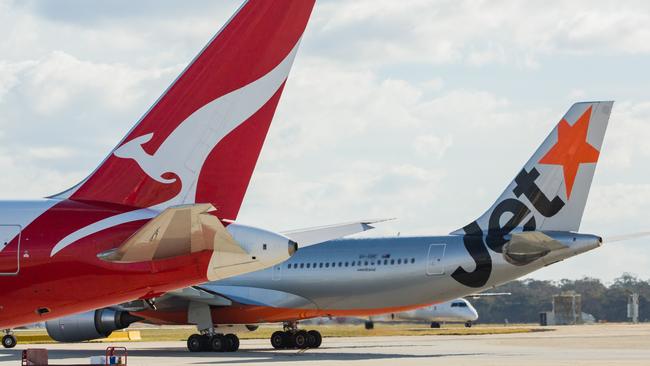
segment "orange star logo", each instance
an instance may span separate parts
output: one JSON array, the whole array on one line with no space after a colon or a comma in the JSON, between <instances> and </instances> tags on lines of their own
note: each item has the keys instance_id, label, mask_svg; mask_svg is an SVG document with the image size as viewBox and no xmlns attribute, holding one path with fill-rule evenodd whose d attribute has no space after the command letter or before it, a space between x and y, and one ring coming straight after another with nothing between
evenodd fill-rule
<instances>
[{"instance_id":1,"label":"orange star logo","mask_svg":"<svg viewBox=\"0 0 650 366\"><path fill-rule=\"evenodd\" d=\"M597 162L600 152L586 141L591 112L591 107L589 107L572 126L564 119L559 123L558 132L558 141L539 162L540 164L558 165L562 165L564 175L567 198L570 198L572 189L580 164L585 163L593 163Z\"/></svg>"}]
</instances>

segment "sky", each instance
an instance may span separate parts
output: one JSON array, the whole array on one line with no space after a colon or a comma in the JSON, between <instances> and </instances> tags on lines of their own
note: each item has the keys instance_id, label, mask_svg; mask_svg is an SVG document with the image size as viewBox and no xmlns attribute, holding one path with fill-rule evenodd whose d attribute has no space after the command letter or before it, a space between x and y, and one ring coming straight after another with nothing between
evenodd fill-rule
<instances>
[{"instance_id":1,"label":"sky","mask_svg":"<svg viewBox=\"0 0 650 366\"><path fill-rule=\"evenodd\" d=\"M491 205L574 101L616 100L580 230L605 237L650 230L650 169L650 71L650 1L574 1L390 0L318 0L237 221L279 231L371 218L398 218L379 226L368 235L444 235L473 221ZM239 6L241 1L166 1L0 0L0 171L0 196L9 199L42 197L66 190L90 173ZM611 244L536 272L529 277L540 279L595 277L609 283L624 272L650 279L650 238Z\"/></svg>"}]
</instances>

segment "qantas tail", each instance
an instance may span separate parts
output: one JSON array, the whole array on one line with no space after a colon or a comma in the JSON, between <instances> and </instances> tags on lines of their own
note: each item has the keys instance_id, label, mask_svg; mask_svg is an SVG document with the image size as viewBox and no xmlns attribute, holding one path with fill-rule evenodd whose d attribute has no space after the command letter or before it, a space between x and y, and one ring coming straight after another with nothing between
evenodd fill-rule
<instances>
[{"instance_id":1,"label":"qantas tail","mask_svg":"<svg viewBox=\"0 0 650 366\"><path fill-rule=\"evenodd\" d=\"M215 36L96 170L90 176L73 188L54 197L78 200L106 202L142 208L162 209L179 204L209 203L216 207L219 218L235 219L241 204L291 67L314 4L314 0L248 0L237 12L220 32Z\"/></svg>"},{"instance_id":2,"label":"qantas tail","mask_svg":"<svg viewBox=\"0 0 650 366\"><path fill-rule=\"evenodd\" d=\"M592 181L613 104L612 101L575 103L568 111L519 173L489 210L474 222L452 233L458 235L485 233L489 236L499 237L512 231L578 231Z\"/></svg>"}]
</instances>

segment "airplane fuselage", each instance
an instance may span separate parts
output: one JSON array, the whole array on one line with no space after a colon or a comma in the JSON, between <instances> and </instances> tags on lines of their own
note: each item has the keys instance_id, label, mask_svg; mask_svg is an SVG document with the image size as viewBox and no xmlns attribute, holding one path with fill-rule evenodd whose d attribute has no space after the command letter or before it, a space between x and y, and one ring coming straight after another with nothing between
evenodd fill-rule
<instances>
[{"instance_id":1,"label":"airplane fuselage","mask_svg":"<svg viewBox=\"0 0 650 366\"><path fill-rule=\"evenodd\" d=\"M59 252L53 254L53 249L57 243L74 231L96 221L126 212L134 208L110 204L86 203L68 200L43 199L31 201L0 201L0 232L2 243L0 254L0 329L50 319L104 305L111 302L151 296L185 285L190 285L205 278L205 270L212 254L206 252L153 262L127 263L112 263L98 259L97 254L119 246L148 220L139 220L126 223L81 238ZM187 276L193 267L195 272Z\"/></svg>"},{"instance_id":2,"label":"airplane fuselage","mask_svg":"<svg viewBox=\"0 0 650 366\"><path fill-rule=\"evenodd\" d=\"M565 233L553 238L567 245L565 249L554 251L526 265L514 265L505 260L501 253L486 248L489 257L472 256L469 251L476 253L478 248L466 246L468 242L475 244L483 239L452 235L446 236L349 239L331 241L299 250L292 258L272 268L200 285L204 289L225 296L234 302L232 306L212 308L213 319L219 324L247 324L296 320L322 316L364 316L403 311L450 300L483 290L510 281L547 265L598 247L601 239L597 236ZM158 311L144 311L141 315L158 322L185 323L185 307L171 307L167 310L161 302ZM472 287L465 284L472 275L475 283L485 280L479 285Z\"/></svg>"}]
</instances>

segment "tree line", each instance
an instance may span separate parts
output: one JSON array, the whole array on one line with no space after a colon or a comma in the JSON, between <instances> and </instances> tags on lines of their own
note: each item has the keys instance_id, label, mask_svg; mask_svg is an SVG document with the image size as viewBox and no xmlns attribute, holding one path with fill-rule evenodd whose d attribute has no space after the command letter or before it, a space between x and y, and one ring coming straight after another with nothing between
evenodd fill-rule
<instances>
[{"instance_id":1,"label":"tree line","mask_svg":"<svg viewBox=\"0 0 650 366\"><path fill-rule=\"evenodd\" d=\"M593 315L597 321L619 322L628 321L627 314L628 296L634 292L639 293L639 321L650 321L650 282L642 280L630 274L625 273L608 286L602 283L599 279L586 277L578 280L571 280L549 281L529 279L510 282L487 292L511 292L510 296L483 297L470 300L479 313L479 322L488 323L502 323L506 321L513 323L530 323L539 321L539 312L552 311L552 302L553 296L566 291L574 291L582 296L582 311Z\"/></svg>"}]
</instances>

